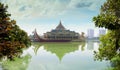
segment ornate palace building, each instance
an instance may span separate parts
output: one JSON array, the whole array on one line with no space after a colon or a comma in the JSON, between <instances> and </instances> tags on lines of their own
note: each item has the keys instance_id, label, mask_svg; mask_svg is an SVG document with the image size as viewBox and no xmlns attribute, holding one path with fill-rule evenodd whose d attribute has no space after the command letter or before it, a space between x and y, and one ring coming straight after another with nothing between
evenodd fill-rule
<instances>
[{"instance_id":1,"label":"ornate palace building","mask_svg":"<svg viewBox=\"0 0 120 70\"><path fill-rule=\"evenodd\" d=\"M72 40L70 41L75 40L81 39L80 38L80 34L75 32L76 31L71 31L66 29L63 25L62 25L61 20L59 24L55 29L51 30L51 32L48 32L44 33L44 38L50 40Z\"/></svg>"}]
</instances>

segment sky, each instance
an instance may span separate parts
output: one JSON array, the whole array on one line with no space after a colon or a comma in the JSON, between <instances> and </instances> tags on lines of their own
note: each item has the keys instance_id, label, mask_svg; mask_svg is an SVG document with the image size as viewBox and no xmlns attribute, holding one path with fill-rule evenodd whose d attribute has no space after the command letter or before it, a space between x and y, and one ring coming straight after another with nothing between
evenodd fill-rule
<instances>
[{"instance_id":1,"label":"sky","mask_svg":"<svg viewBox=\"0 0 120 70\"><path fill-rule=\"evenodd\" d=\"M64 25L66 29L70 29L71 31L75 31L79 33L84 32L87 34L87 30L90 29L95 29L95 33L97 36L98 32L98 27L97 29L94 25L94 22L92 20L93 17L98 15L99 14L101 5L107 0L0 0L0 2L1 2L8 5L8 11L11 15L11 19L13 19L17 21L17 25L19 25L21 29L25 30L30 36L36 27L38 34L43 35L41 34L48 32L46 31L51 31L51 30L56 28L60 21L60 19L63 25Z\"/></svg>"}]
</instances>

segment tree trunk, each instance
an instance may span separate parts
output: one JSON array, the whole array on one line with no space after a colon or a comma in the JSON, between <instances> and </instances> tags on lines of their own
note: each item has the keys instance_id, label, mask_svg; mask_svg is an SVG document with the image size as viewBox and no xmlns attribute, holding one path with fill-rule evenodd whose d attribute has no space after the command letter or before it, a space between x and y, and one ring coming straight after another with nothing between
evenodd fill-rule
<instances>
[{"instance_id":1,"label":"tree trunk","mask_svg":"<svg viewBox=\"0 0 120 70\"><path fill-rule=\"evenodd\" d=\"M119 34L120 29L118 29L117 31L116 29L115 36L116 40L115 45L116 52L118 50L120 46L119 47L119 43L120 33Z\"/></svg>"}]
</instances>

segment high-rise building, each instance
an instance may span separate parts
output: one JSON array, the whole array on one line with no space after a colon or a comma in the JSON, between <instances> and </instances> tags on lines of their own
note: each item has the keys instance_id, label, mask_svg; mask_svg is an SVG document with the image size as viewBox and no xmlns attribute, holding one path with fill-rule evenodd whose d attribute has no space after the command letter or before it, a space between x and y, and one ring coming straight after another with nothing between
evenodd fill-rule
<instances>
[{"instance_id":1,"label":"high-rise building","mask_svg":"<svg viewBox=\"0 0 120 70\"><path fill-rule=\"evenodd\" d=\"M105 35L106 34L106 30L104 29L99 29L99 37L101 35Z\"/></svg>"},{"instance_id":2,"label":"high-rise building","mask_svg":"<svg viewBox=\"0 0 120 70\"><path fill-rule=\"evenodd\" d=\"M93 38L94 36L94 29L88 29L87 33L88 37L89 38Z\"/></svg>"}]
</instances>

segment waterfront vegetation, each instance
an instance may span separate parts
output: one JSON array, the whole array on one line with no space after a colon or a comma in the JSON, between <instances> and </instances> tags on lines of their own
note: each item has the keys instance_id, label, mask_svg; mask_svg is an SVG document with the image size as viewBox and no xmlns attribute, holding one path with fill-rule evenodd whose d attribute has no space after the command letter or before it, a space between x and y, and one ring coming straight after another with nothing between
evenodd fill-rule
<instances>
[{"instance_id":1,"label":"waterfront vegetation","mask_svg":"<svg viewBox=\"0 0 120 70\"><path fill-rule=\"evenodd\" d=\"M101 10L99 15L93 18L93 22L94 21L96 26L98 27L102 27L108 29L108 30L107 34L102 36L100 40L101 42L99 50L99 52L95 52L95 55L96 59L101 60L105 60L103 59L108 60L110 60L111 64L111 66L110 70L119 70L120 68L120 0L107 0L103 5L102 7L101 5Z\"/></svg>"},{"instance_id":2,"label":"waterfront vegetation","mask_svg":"<svg viewBox=\"0 0 120 70\"><path fill-rule=\"evenodd\" d=\"M93 18L94 23L95 21L95 26L98 27L106 28L108 31L106 35L102 35L100 39L100 46L98 50L99 51L93 50L96 47L93 47L93 42L87 42L87 48L85 42L79 42L59 43L32 43L32 45L30 48L31 43L29 38L24 30L20 29L15 20L11 20L10 17L11 16L7 11L8 6L4 5L5 4L0 3L0 57L2 64L2 66L3 70L30 70L37 69L35 70L42 69L50 68L53 70L57 69L58 70L78 70L81 67L79 66L80 64L82 69L87 70L91 68L93 70L98 70L106 67L107 66L106 64L107 60L109 62L110 60L110 67L106 68L109 70L119 70L120 68L120 0L108 0L101 6L101 10L99 15ZM20 56L23 55L23 50L28 51L23 48L28 48L30 54L24 55L26 56ZM91 60L94 59L93 56L93 52L94 51L94 58L103 62L105 62L101 64L100 62L95 61ZM87 67L84 67L82 68L82 65L88 65L88 69ZM5 61L4 60L5 58L10 59ZM78 58L82 58L81 59L78 60ZM30 62L29 59L32 59ZM16 61L11 61L11 60L15 60ZM58 59L55 58L57 57ZM95 68L98 67L100 68ZM65 56L66 54L66 58ZM59 62L58 60L59 58ZM72 65L71 63L72 61Z\"/></svg>"},{"instance_id":3,"label":"waterfront vegetation","mask_svg":"<svg viewBox=\"0 0 120 70\"><path fill-rule=\"evenodd\" d=\"M15 20L11 20L10 17L12 15L8 14L7 10L8 6L4 5L5 4L0 3L0 58L3 59L1 58L6 58L6 57L11 60L13 60L14 57L20 57L18 56L22 53L22 49L30 46L30 41L28 37L26 32L19 28L19 26L17 25Z\"/></svg>"}]
</instances>

